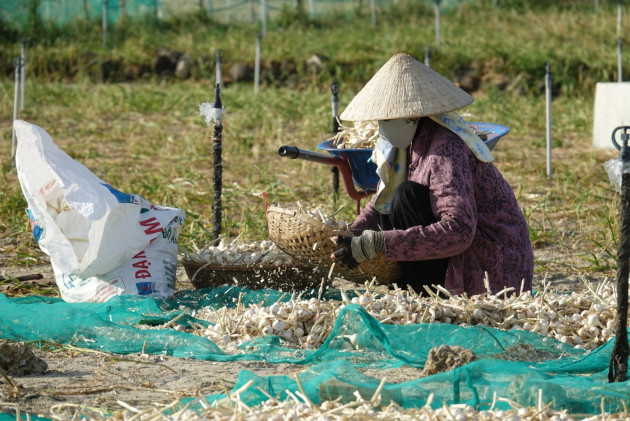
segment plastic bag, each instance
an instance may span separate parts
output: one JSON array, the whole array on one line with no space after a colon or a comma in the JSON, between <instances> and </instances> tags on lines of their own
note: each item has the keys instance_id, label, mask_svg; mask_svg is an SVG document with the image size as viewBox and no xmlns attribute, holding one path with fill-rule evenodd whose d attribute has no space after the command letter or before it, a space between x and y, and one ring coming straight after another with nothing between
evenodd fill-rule
<instances>
[{"instance_id":1,"label":"plastic bag","mask_svg":"<svg viewBox=\"0 0 630 421\"><path fill-rule=\"evenodd\" d=\"M622 175L630 170L627 166L627 164L625 168L621 159L617 158L614 158L609 160L604 163L604 167L608 175L610 181L613 185L617 193L621 193L622 179Z\"/></svg>"},{"instance_id":2,"label":"plastic bag","mask_svg":"<svg viewBox=\"0 0 630 421\"><path fill-rule=\"evenodd\" d=\"M113 295L134 294L170 298L173 294L177 254L177 237L185 216L181 209L157 206L137 195L123 193L108 185L56 146L51 138L41 127L17 120L14 125L18 142L15 159L18 177L26 200L33 233L41 249L50 256L57 283L65 301L105 301Z\"/></svg>"}]
</instances>

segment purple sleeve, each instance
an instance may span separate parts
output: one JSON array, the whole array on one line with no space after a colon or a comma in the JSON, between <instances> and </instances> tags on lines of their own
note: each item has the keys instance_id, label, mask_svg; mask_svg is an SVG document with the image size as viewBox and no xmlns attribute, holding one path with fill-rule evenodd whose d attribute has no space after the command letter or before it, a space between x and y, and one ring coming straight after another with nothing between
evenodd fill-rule
<instances>
[{"instance_id":1,"label":"purple sleeve","mask_svg":"<svg viewBox=\"0 0 630 421\"><path fill-rule=\"evenodd\" d=\"M429 186L433 211L438 221L430 226L419 226L404 230L392 230L384 233L387 260L408 261L443 258L460 254L470 246L473 240L477 223L477 215L470 158L471 154L464 142L445 139L435 139L428 153L421 161L416 169L412 164L409 169L409 179Z\"/></svg>"},{"instance_id":2,"label":"purple sleeve","mask_svg":"<svg viewBox=\"0 0 630 421\"><path fill-rule=\"evenodd\" d=\"M371 229L376 230L380 222L380 213L374 208L373 203L377 195L372 195L368 204L364 208L351 225L351 227L353 234L358 235L367 229Z\"/></svg>"}]
</instances>

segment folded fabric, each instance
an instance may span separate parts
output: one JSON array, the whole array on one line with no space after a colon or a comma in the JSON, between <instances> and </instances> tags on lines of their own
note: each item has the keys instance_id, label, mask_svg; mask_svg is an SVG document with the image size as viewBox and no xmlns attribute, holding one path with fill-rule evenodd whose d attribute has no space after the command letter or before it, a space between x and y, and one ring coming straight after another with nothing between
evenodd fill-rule
<instances>
[{"instance_id":1,"label":"folded fabric","mask_svg":"<svg viewBox=\"0 0 630 421\"><path fill-rule=\"evenodd\" d=\"M380 213L385 214L391 213L391 206L394 189L407 179L407 149L400 149L395 147L383 138L379 138L375 146L371 159L377 166L376 172L382 182L378 184L374 206Z\"/></svg>"},{"instance_id":2,"label":"folded fabric","mask_svg":"<svg viewBox=\"0 0 630 421\"><path fill-rule=\"evenodd\" d=\"M448 129L460 137L467 145L476 157L478 159L483 162L492 162L494 158L488 147L471 128L470 124L465 121L457 112L445 113L429 117L437 123Z\"/></svg>"}]
</instances>

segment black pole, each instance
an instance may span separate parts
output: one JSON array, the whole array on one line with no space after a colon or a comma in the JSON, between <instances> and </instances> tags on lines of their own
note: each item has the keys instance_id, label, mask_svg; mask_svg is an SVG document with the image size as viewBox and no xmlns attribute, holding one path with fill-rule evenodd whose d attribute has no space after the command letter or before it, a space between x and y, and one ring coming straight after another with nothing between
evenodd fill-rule
<instances>
[{"instance_id":1,"label":"black pole","mask_svg":"<svg viewBox=\"0 0 630 421\"><path fill-rule=\"evenodd\" d=\"M620 159L622 167L620 212L619 223L620 227L619 240L619 247L617 257L617 277L616 281L617 291L617 325L614 345L611 354L608 377L609 382L622 382L627 380L628 360L630 349L628 342L627 327L628 297L628 278L630 271L630 150L628 143L630 126L616 128L613 132L612 137L613 144L620 150ZM614 135L622 129L621 139L623 143L620 147L616 140Z\"/></svg>"},{"instance_id":2,"label":"black pole","mask_svg":"<svg viewBox=\"0 0 630 421\"><path fill-rule=\"evenodd\" d=\"M215 53L215 71L216 83L221 85L222 81L222 64L223 52L221 49L217 49Z\"/></svg>"},{"instance_id":3,"label":"black pole","mask_svg":"<svg viewBox=\"0 0 630 421\"><path fill-rule=\"evenodd\" d=\"M332 95L331 99L332 113L332 130L333 136L339 132L338 107L339 100L338 98L339 88L339 84L337 81L333 81L331 85L331 89ZM339 186L340 182L339 175L339 171L338 167L334 166L330 169L333 175L332 179L333 193L333 207L336 208L337 206L337 201L339 197Z\"/></svg>"},{"instance_id":4,"label":"black pole","mask_svg":"<svg viewBox=\"0 0 630 421\"><path fill-rule=\"evenodd\" d=\"M213 231L214 245L217 246L220 241L222 214L222 204L221 202L222 188L222 132L223 128L221 118L219 117L214 120L214 125L212 138L213 142L214 168L214 187L213 210ZM215 91L215 101L214 106L215 110L220 110L223 108L220 95L220 83L217 81Z\"/></svg>"}]
</instances>

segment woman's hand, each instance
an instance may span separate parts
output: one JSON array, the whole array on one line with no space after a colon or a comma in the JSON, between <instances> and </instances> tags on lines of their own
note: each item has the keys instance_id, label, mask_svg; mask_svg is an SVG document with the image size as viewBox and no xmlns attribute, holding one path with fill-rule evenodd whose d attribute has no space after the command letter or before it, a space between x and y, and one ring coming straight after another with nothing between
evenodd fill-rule
<instances>
[{"instance_id":1,"label":"woman's hand","mask_svg":"<svg viewBox=\"0 0 630 421\"><path fill-rule=\"evenodd\" d=\"M376 255L385 253L383 233L380 231L365 230L361 235L352 237L348 236L339 236L331 237L331 239L336 245L341 246L330 255L332 260L346 266L350 269L356 268L361 263L366 260L374 258Z\"/></svg>"},{"instance_id":2,"label":"woman's hand","mask_svg":"<svg viewBox=\"0 0 630 421\"><path fill-rule=\"evenodd\" d=\"M360 264L354 258L352 252L352 237L348 236L335 236L330 239L338 246L342 246L334 251L331 255L331 259L335 262L338 262L342 265L347 266L350 270L355 268Z\"/></svg>"}]
</instances>

